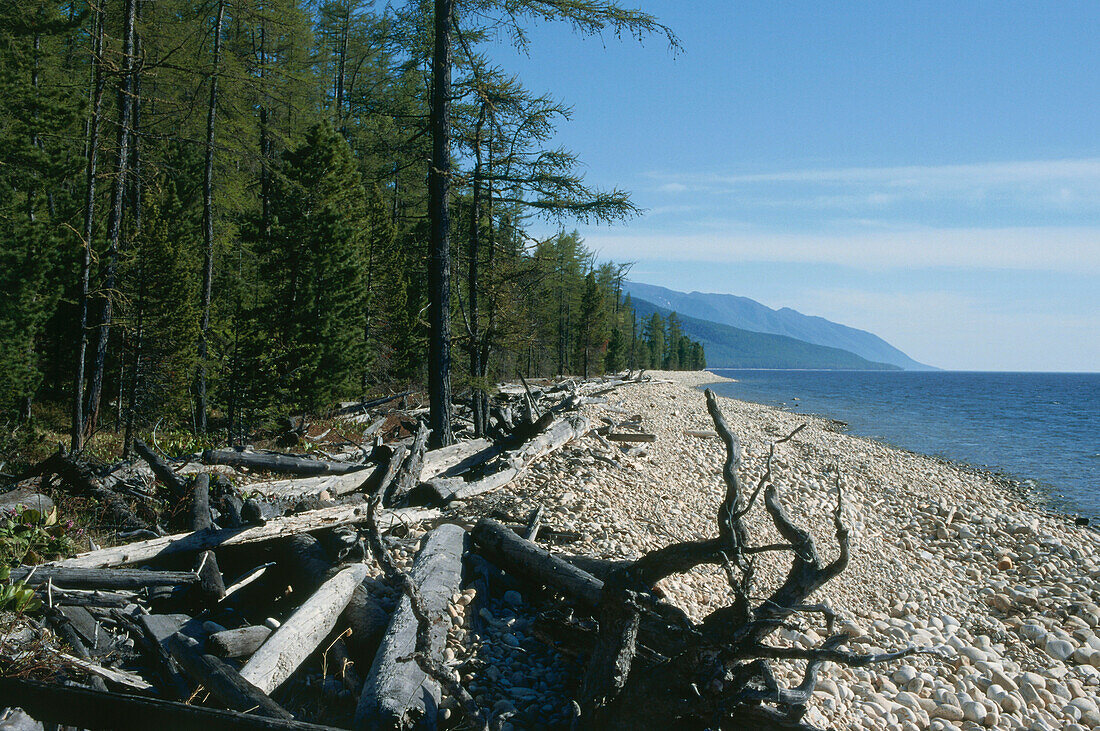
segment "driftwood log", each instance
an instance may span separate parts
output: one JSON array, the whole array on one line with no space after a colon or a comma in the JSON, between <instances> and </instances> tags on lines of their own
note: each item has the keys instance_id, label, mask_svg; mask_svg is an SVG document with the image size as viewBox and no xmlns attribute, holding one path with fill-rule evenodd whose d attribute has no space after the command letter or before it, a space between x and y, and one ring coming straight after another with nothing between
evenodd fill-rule
<instances>
[{"instance_id":1,"label":"driftwood log","mask_svg":"<svg viewBox=\"0 0 1100 731\"><path fill-rule=\"evenodd\" d=\"M319 509L273 520L260 527L208 530L172 535L89 552L50 565L62 567L104 568L142 563L169 556L199 552L205 550L267 541L299 533L364 522L366 509L362 504ZM378 520L384 529L439 517L439 511L430 509L409 508L380 511Z\"/></svg>"},{"instance_id":2,"label":"driftwood log","mask_svg":"<svg viewBox=\"0 0 1100 731\"><path fill-rule=\"evenodd\" d=\"M424 646L418 640L419 621L410 596L403 597L396 610L365 680L355 716L354 728L358 729L423 727L434 728L440 697L440 686L409 655L424 653L441 660L450 621L446 610L452 597L460 589L462 556L465 549L467 534L460 526L444 523L426 536L408 577L416 588L420 607L429 619Z\"/></svg>"},{"instance_id":3,"label":"driftwood log","mask_svg":"<svg viewBox=\"0 0 1100 731\"><path fill-rule=\"evenodd\" d=\"M348 566L323 584L265 641L241 669L240 676L268 694L279 687L320 644L333 628L351 597L353 591L367 576L367 565L359 563Z\"/></svg>"},{"instance_id":4,"label":"driftwood log","mask_svg":"<svg viewBox=\"0 0 1100 731\"><path fill-rule=\"evenodd\" d=\"M224 598L226 591L223 578L214 550L200 551L195 564L195 572L199 577L199 593L203 602L208 605L212 605ZM214 526L212 519L210 505L209 476L203 473L196 476L192 490L191 530L198 532L212 530Z\"/></svg>"},{"instance_id":5,"label":"driftwood log","mask_svg":"<svg viewBox=\"0 0 1100 731\"><path fill-rule=\"evenodd\" d=\"M313 459L283 454L230 450L205 450L202 454L203 463L209 465L223 465L235 467L243 467L253 470L304 476L348 474L370 468L370 464Z\"/></svg>"},{"instance_id":6,"label":"driftwood log","mask_svg":"<svg viewBox=\"0 0 1100 731\"><path fill-rule=\"evenodd\" d=\"M221 658L227 658L250 657L272 633L272 629L263 625L253 625L240 628L222 631L211 634L207 639L207 644L213 654Z\"/></svg>"},{"instance_id":7,"label":"driftwood log","mask_svg":"<svg viewBox=\"0 0 1100 731\"><path fill-rule=\"evenodd\" d=\"M190 584L198 582L198 575L192 572L170 571L155 571L135 569L89 569L39 565L41 566L22 566L11 570L11 580L22 581L31 586L37 586L49 584L65 589L139 589L157 586L177 586Z\"/></svg>"},{"instance_id":8,"label":"driftwood log","mask_svg":"<svg viewBox=\"0 0 1100 731\"><path fill-rule=\"evenodd\" d=\"M837 505L833 518L838 554L830 563L823 560L810 533L793 523L771 478L771 455L761 479L750 494L740 480L741 444L728 427L712 391L706 391L707 407L728 452L722 474L727 489L717 517L718 537L668 545L610 573L599 598L599 633L584 676L579 727L590 729L739 727L750 728L809 728L801 723L821 666L826 661L859 666L901 658L920 651L912 646L896 652L865 656L842 648L849 636L832 632L834 615L825 607L807 602L811 594L843 571L849 558L849 534L842 517L843 495L839 474L836 481ZM717 609L686 633L680 651L660 656L639 653L639 637L644 618L660 614L663 606L651 596L651 588L662 579L705 564L724 566L733 599L731 605ZM828 637L819 648L784 647L767 643L766 639L797 613L817 613L824 616ZM766 552L790 553L792 557L785 581L761 601L754 585L754 557ZM766 512L784 541L777 545L753 545L744 517L762 493ZM793 688L779 688L769 663L778 659L807 661L802 683Z\"/></svg>"}]
</instances>

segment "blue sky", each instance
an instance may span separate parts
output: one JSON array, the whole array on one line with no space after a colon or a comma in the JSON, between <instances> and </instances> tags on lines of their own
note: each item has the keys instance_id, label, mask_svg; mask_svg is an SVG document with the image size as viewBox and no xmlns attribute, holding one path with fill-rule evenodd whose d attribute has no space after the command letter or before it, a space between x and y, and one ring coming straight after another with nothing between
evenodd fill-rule
<instances>
[{"instance_id":1,"label":"blue sky","mask_svg":"<svg viewBox=\"0 0 1100 731\"><path fill-rule=\"evenodd\" d=\"M1100 50L1100 3L947 2L653 1L643 5L679 34L684 50L673 55L661 39L582 38L560 25L534 25L527 56L501 43L490 54L534 91L550 93L573 107L573 119L561 125L555 142L580 154L590 184L628 189L647 214L616 227L578 227L603 258L634 262L633 279L678 289L740 294L873 331L923 362L949 368L987 370L1100 370Z\"/></svg>"}]
</instances>

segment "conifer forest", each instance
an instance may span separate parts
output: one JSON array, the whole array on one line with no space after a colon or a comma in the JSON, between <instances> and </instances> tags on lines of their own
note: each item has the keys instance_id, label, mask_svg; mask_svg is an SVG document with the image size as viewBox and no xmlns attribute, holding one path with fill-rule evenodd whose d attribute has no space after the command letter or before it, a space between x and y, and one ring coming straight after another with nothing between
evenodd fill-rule
<instances>
[{"instance_id":1,"label":"conifer forest","mask_svg":"<svg viewBox=\"0 0 1100 731\"><path fill-rule=\"evenodd\" d=\"M698 369L705 365L702 346L684 336L675 317L639 320L621 287L631 263L602 261L571 228L579 222L613 223L640 214L626 191L589 186L575 154L553 145L554 130L569 121L570 109L548 89L531 89L485 54L494 38L524 47L533 22L562 22L581 34L677 47L674 33L646 12L589 0L421 0L386 4L361 0L24 0L0 3L0 421L8 434L27 422L47 425L75 451L104 432L124 436L123 447L158 424L204 436L212 443L235 443L292 414L324 414L342 401L376 398L410 388L427 390L433 401L432 433L444 435L436 403L477 403L503 378L564 374L589 375L639 368Z\"/></svg>"}]
</instances>

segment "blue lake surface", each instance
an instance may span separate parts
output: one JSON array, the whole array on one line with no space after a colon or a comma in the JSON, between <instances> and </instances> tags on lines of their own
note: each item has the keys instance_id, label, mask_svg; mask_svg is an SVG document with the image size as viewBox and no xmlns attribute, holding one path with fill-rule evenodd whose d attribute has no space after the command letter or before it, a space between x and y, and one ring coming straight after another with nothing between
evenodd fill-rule
<instances>
[{"instance_id":1,"label":"blue lake surface","mask_svg":"<svg viewBox=\"0 0 1100 731\"><path fill-rule=\"evenodd\" d=\"M911 451L955 460L1007 474L1049 499L1051 508L1100 518L1100 374L1047 373L858 371L797 371L709 369L738 382L709 385L719 395L783 408L792 412L814 414L846 422L852 434L874 438Z\"/></svg>"}]
</instances>

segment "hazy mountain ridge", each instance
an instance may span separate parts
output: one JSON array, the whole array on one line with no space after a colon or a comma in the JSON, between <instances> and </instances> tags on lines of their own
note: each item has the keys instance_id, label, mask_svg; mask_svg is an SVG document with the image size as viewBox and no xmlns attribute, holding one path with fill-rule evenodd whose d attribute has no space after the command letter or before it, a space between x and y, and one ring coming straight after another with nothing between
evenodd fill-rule
<instances>
[{"instance_id":1,"label":"hazy mountain ridge","mask_svg":"<svg viewBox=\"0 0 1100 731\"><path fill-rule=\"evenodd\" d=\"M813 344L783 335L755 332L685 315L677 311L683 333L703 343L708 368L814 369L833 370L901 370L895 365L870 361L846 350ZM666 319L672 310L632 296L632 303L636 313L643 322L656 312Z\"/></svg>"},{"instance_id":2,"label":"hazy mountain ridge","mask_svg":"<svg viewBox=\"0 0 1100 731\"><path fill-rule=\"evenodd\" d=\"M638 298L683 315L752 332L786 336L815 345L836 348L852 353L870 362L890 364L906 370L935 370L935 368L916 361L875 334L833 322L821 317L809 316L787 307L775 310L747 297L699 292L684 293L658 286L635 282L624 282L624 291Z\"/></svg>"}]
</instances>

